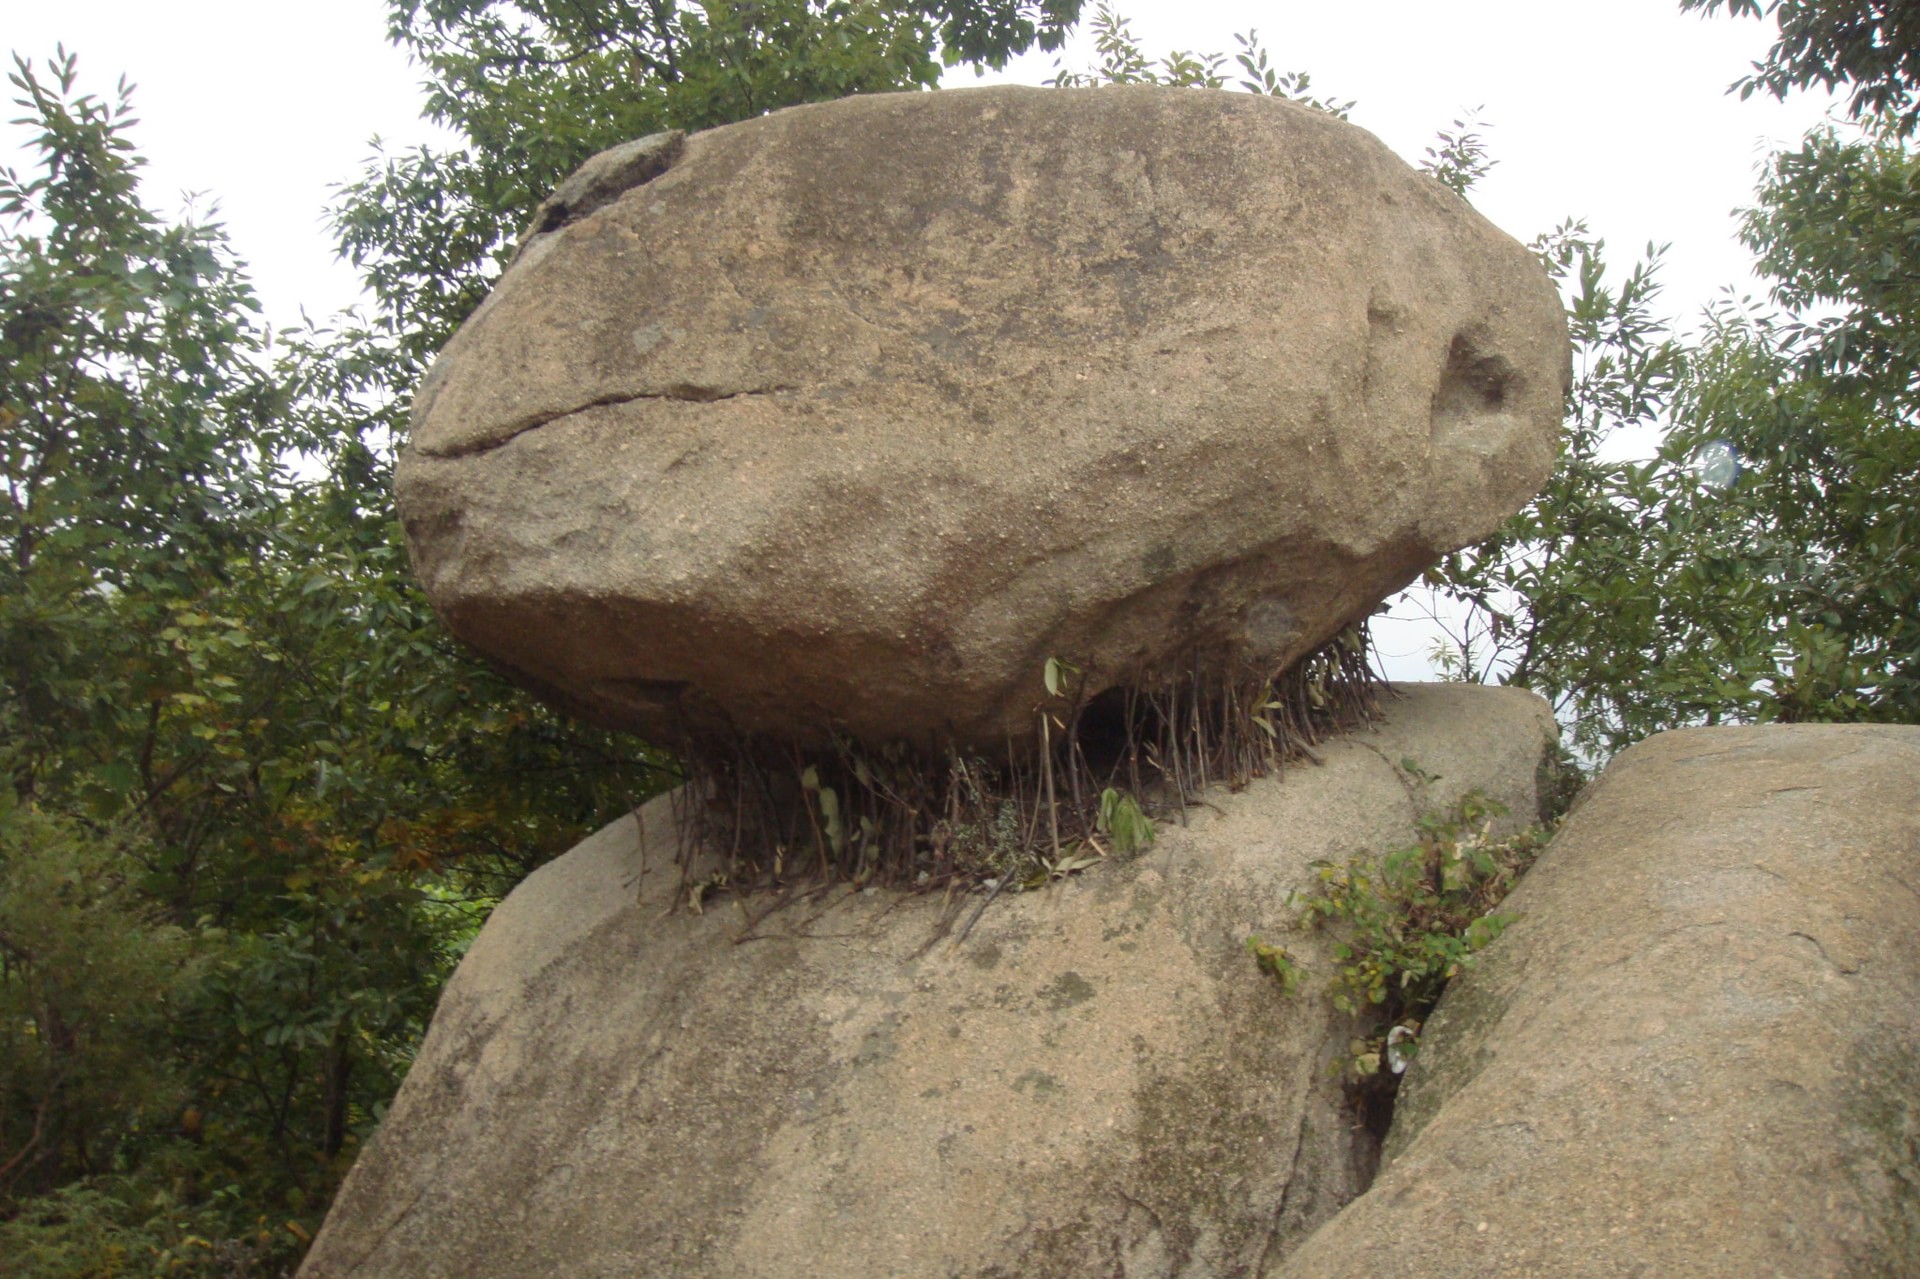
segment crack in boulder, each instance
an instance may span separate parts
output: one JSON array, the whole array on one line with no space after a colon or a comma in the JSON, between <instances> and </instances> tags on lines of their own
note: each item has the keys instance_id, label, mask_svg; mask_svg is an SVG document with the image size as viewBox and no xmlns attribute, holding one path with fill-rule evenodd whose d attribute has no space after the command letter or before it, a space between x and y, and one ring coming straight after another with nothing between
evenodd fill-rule
<instances>
[{"instance_id":1,"label":"crack in boulder","mask_svg":"<svg viewBox=\"0 0 1920 1279\"><path fill-rule=\"evenodd\" d=\"M536 413L509 425L501 434L438 449L422 448L418 450L422 456L438 459L457 459L491 452L530 432L560 420L597 408L654 400L674 401L703 404L735 399L788 393L799 389L790 384L775 384L766 387L729 390L682 381L658 390L609 394L566 409Z\"/></svg>"}]
</instances>

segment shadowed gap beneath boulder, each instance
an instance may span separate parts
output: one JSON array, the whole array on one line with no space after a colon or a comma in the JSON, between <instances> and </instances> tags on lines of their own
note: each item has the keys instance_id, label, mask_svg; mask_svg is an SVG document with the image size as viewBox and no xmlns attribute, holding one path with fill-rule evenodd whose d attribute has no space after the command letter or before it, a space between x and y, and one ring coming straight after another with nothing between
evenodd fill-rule
<instances>
[{"instance_id":1,"label":"shadowed gap beneath boulder","mask_svg":"<svg viewBox=\"0 0 1920 1279\"><path fill-rule=\"evenodd\" d=\"M896 742L877 747L839 737L827 752L748 734L689 734L673 747L689 778L679 809L686 842L722 853L712 885L742 892L840 882L912 890L964 889L985 880L1046 881L1071 857L1131 850L1132 838L1116 825L1116 814L1183 819L1187 805L1214 784L1236 789L1306 757L1331 733L1371 722L1381 684L1368 665L1364 622L1282 673L1224 670L1196 659L1180 674L1083 698L1070 667L1057 668L1052 695L1035 710L1040 730L996 759L950 751L934 758Z\"/></svg>"}]
</instances>

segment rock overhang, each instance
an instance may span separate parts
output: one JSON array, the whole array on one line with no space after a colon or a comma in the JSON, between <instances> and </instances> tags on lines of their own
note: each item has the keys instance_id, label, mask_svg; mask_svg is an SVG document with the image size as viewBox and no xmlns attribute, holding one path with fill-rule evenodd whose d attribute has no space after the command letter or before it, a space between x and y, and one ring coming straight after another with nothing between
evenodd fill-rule
<instances>
[{"instance_id":1,"label":"rock overhang","mask_svg":"<svg viewBox=\"0 0 1920 1279\"><path fill-rule=\"evenodd\" d=\"M1044 659L1058 655L1114 684L1194 661L1283 666L1314 648L1446 553L1489 533L1543 483L1554 452L1569 357L1558 297L1529 253L1359 129L1290 103L1197 90L1000 88L862 98L791 110L686 138L643 139L639 181L587 210L538 219L519 258L423 385L400 478L402 511L429 596L461 637L566 706L657 736L688 720L798 738L823 732L979 746L1029 731Z\"/></svg>"}]
</instances>

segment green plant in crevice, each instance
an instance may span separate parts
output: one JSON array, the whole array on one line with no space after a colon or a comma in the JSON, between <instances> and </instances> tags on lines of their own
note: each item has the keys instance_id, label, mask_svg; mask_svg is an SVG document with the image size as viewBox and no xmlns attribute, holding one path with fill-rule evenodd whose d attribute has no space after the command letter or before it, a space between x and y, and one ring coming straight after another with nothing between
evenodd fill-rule
<instances>
[{"instance_id":1,"label":"green plant in crevice","mask_svg":"<svg viewBox=\"0 0 1920 1279\"><path fill-rule=\"evenodd\" d=\"M1550 830L1537 826L1501 839L1492 834L1493 824L1508 810L1476 790L1446 809L1426 814L1415 823L1416 840L1377 859L1314 862L1319 882L1309 893L1292 895L1302 925L1335 935L1329 996L1337 1010L1367 1018L1373 1029L1353 1040L1341 1068L1352 1083L1383 1085L1389 1092L1418 1049L1420 1030L1447 984L1512 922L1513 916L1495 909L1546 845ZM1252 937L1247 945L1261 968L1275 977L1289 996L1302 988L1306 969L1284 949Z\"/></svg>"},{"instance_id":2,"label":"green plant in crevice","mask_svg":"<svg viewBox=\"0 0 1920 1279\"><path fill-rule=\"evenodd\" d=\"M1125 855L1149 846L1154 842L1154 825L1134 796L1109 787L1102 792L1095 833L1107 837L1112 853Z\"/></svg>"},{"instance_id":3,"label":"green plant in crevice","mask_svg":"<svg viewBox=\"0 0 1920 1279\"><path fill-rule=\"evenodd\" d=\"M1283 995L1290 996L1297 993L1306 976L1307 971L1292 954L1283 947L1267 943L1256 937L1250 937L1246 943L1259 968L1272 976L1280 983Z\"/></svg>"}]
</instances>

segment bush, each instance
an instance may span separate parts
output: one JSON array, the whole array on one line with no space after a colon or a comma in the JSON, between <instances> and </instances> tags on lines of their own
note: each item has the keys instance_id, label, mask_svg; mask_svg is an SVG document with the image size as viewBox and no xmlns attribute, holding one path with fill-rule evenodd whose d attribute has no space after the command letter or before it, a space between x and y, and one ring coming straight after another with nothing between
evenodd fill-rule
<instances>
[{"instance_id":1,"label":"bush","mask_svg":"<svg viewBox=\"0 0 1920 1279\"><path fill-rule=\"evenodd\" d=\"M1305 926L1329 931L1336 937L1330 995L1337 1009L1367 1018L1373 1029L1352 1041L1342 1068L1355 1083L1396 1078L1417 1051L1419 1032L1449 980L1473 962L1474 955L1497 937L1514 918L1495 909L1547 844L1548 830L1537 826L1500 840L1492 837L1493 824L1508 810L1476 790L1445 811L1428 813L1415 823L1416 841L1377 860L1353 859L1343 865L1316 861L1319 883L1309 894L1291 898ZM1248 944L1257 962L1292 995L1302 987L1307 970L1282 948L1251 938Z\"/></svg>"}]
</instances>

